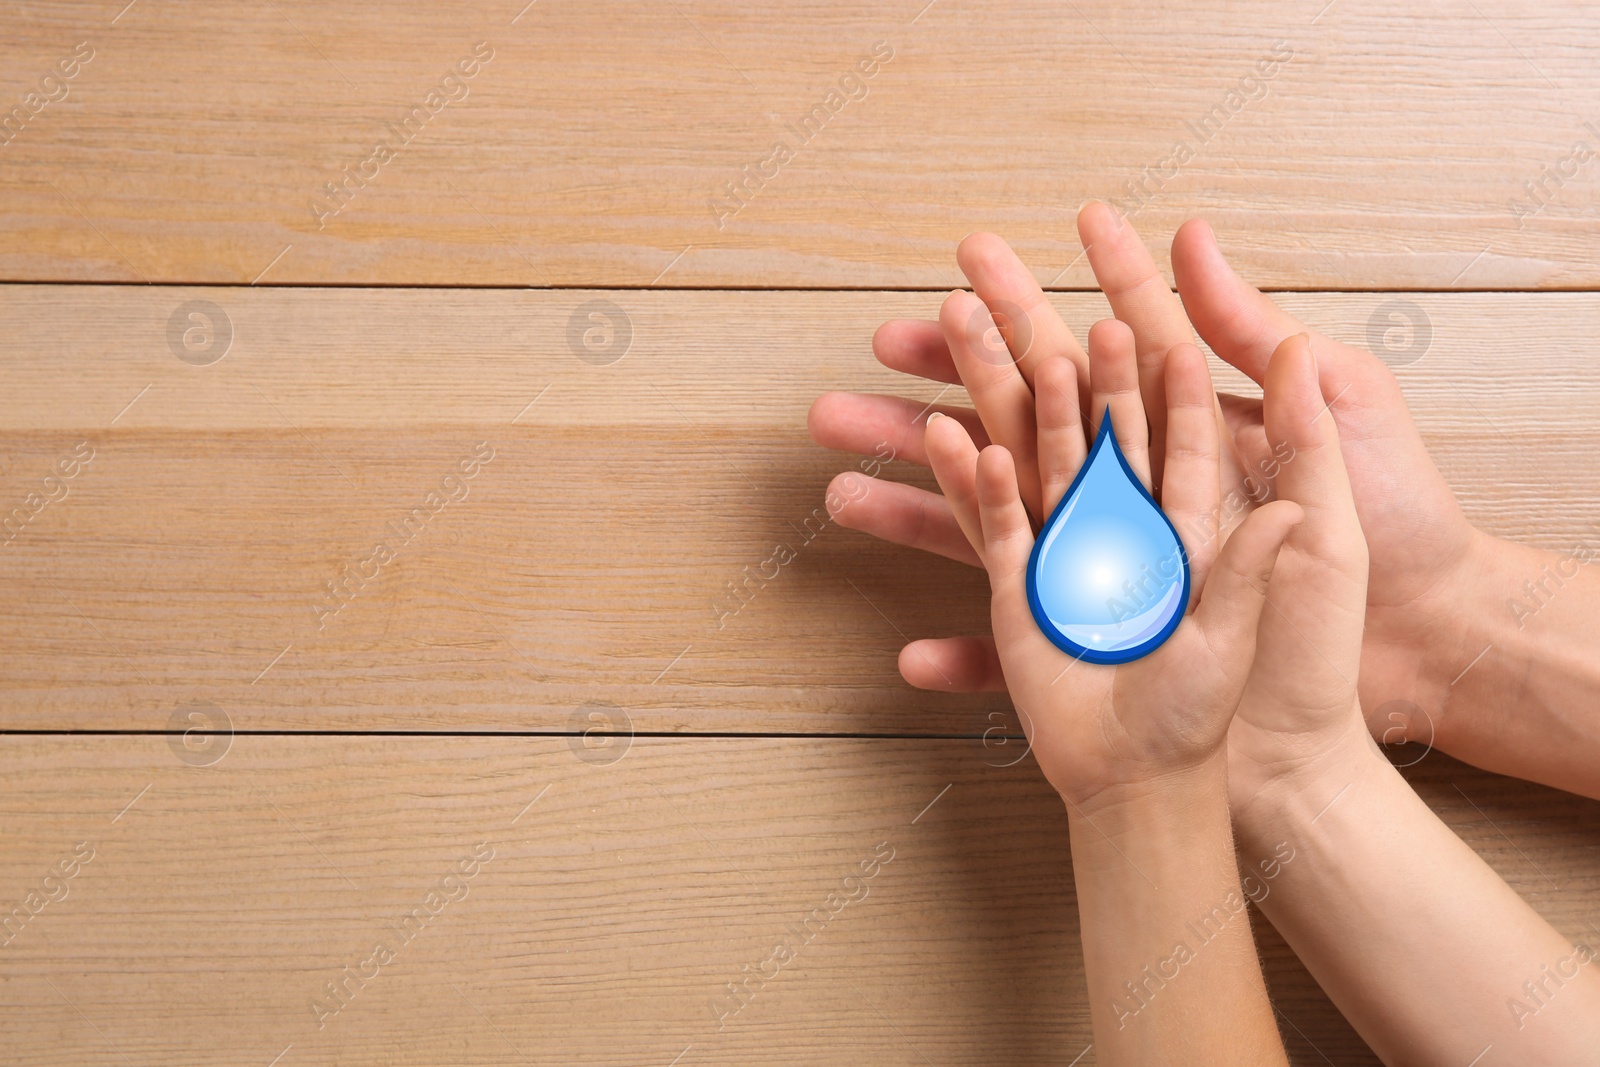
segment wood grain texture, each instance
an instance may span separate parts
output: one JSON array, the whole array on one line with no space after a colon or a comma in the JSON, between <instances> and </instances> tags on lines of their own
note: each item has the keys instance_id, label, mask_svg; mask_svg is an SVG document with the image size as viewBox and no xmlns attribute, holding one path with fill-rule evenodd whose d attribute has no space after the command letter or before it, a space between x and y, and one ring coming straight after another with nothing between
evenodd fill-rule
<instances>
[{"instance_id":1,"label":"wood grain texture","mask_svg":"<svg viewBox=\"0 0 1600 1067\"><path fill-rule=\"evenodd\" d=\"M1093 2L743 4L678 0L670 3L418 2L333 8L307 0L191 4L86 0L0 6L0 117L82 42L94 57L0 145L0 276L8 279L310 284L940 287L957 282L948 251L966 231L993 228L1015 242L1046 284L1093 286L1072 225L1077 206L1089 196L1123 199L1158 250L1186 216L1207 215L1258 283L1305 289L1572 287L1600 284L1600 165L1593 153L1600 17L1594 7L1518 2L1464 7L1350 1L1124 4ZM390 132L481 41L494 55L406 140ZM868 79L839 88L881 41L894 55ZM731 215L712 203L733 182L745 183L744 206ZM358 172L333 217L326 184L347 182L345 167ZM387 163L366 164L380 141L396 152ZM822 105L815 131L795 132Z\"/></svg>"},{"instance_id":2,"label":"wood grain texture","mask_svg":"<svg viewBox=\"0 0 1600 1067\"><path fill-rule=\"evenodd\" d=\"M211 766L186 766L160 737L0 737L5 848L0 851L0 915L37 893L58 896L0 937L0 1048L16 1067L145 1063L257 1066L386 1063L515 1064L720 1063L1066 1064L1090 1043L1064 812L1029 759L1007 769L973 742L638 738L615 763L584 762L559 738L237 737ZM1475 772L1434 753L1407 772L1433 807L1568 937L1592 937L1584 902L1600 890L1600 805ZM1268 975L1295 1063L1377 1063L1264 923ZM710 1005L850 877L885 842L893 856L825 923L742 1009L720 1020ZM396 953L322 1021L312 1003L379 942ZM483 842L494 854L458 885L440 885ZM391 926L418 906L438 913L402 943ZM69 879L44 881L83 841L94 853Z\"/></svg>"},{"instance_id":3,"label":"wood grain texture","mask_svg":"<svg viewBox=\"0 0 1600 1067\"><path fill-rule=\"evenodd\" d=\"M1179 221L1203 213L1252 281L1302 291L1282 301L1323 330L1361 345L1392 300L1428 323L1428 351L1398 372L1436 457L1475 520L1495 532L1557 547L1594 537L1600 498L1600 375L1588 356L1600 295L1376 291L1600 286L1598 146L1596 11L1534 4L1409 9L1358 0L1231 4L1224 15L1191 2L811 4L466 2L359 5L78 1L0 6L0 281L207 283L208 288L0 285L0 520L0 730L146 732L0 736L0 1061L27 1067L91 1064L1078 1064L1093 1064L1064 813L1016 741L1006 699L916 694L897 679L893 654L906 637L984 629L986 595L979 575L816 522L828 477L857 463L806 440L805 408L831 387L939 396L875 366L867 338L884 317L933 314L937 292L707 292L795 287L935 289L956 284L953 244L976 227L1009 237L1048 287L1092 287L1071 220L1083 198L1112 197L1132 211L1159 259ZM1406 774L1430 805L1568 938L1600 937L1600 805L1408 750ZM1377 1062L1260 916L1257 937L1294 1064ZM887 844L894 857L744 1007L725 996ZM743 606L726 590L783 544L797 554ZM702 733L963 734L964 740L649 736ZM1081 336L1105 302L1076 292L1056 299ZM854 99L826 97L877 46L879 65ZM382 140L396 149L375 174L330 193ZM726 200L782 138L796 156ZM351 979L381 940L395 951L373 977ZM380 541L395 554L351 586ZM932 484L898 459L885 476ZM462 97L426 114L432 90Z\"/></svg>"},{"instance_id":4,"label":"wood grain texture","mask_svg":"<svg viewBox=\"0 0 1600 1067\"><path fill-rule=\"evenodd\" d=\"M371 291L18 286L0 289L1 349L11 401L0 413L0 487L8 514L85 440L95 457L1 549L0 716L6 728L162 729L186 704L220 705L239 729L566 730L590 703L615 705L619 730L977 734L1012 721L1003 696L949 697L912 691L899 680L894 657L905 638L987 630L987 586L977 571L882 544L817 518L829 477L860 462L809 443L804 414L826 388L898 391L931 401L941 387L900 379L870 358L870 331L887 316L934 314L939 294L859 293ZM1600 295L1410 294L1432 326L1429 352L1399 372L1425 436L1473 518L1495 532L1561 548L1591 537L1600 502L1600 373L1587 353ZM192 299L212 300L232 324L232 351L208 367L182 363L167 346L169 314ZM612 300L632 331L627 355L605 367L583 361L569 348L568 319L594 299ZM1315 325L1358 343L1385 295L1301 293L1284 302ZM394 534L482 441L495 455L404 543ZM1098 294L1062 294L1057 303L1080 333L1106 310ZM381 541L398 553L368 581L347 580ZM894 459L883 476L932 485L926 472ZM748 571L769 573L742 602L726 591ZM319 615L336 580L349 593L336 615ZM780 543L796 552L792 563L762 568Z\"/></svg>"}]
</instances>

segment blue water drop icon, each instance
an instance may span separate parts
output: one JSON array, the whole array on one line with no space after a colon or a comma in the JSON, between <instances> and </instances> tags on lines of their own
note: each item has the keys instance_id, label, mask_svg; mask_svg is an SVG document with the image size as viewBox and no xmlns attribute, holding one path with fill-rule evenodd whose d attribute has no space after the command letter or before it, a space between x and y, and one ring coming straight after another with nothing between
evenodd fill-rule
<instances>
[{"instance_id":1,"label":"blue water drop icon","mask_svg":"<svg viewBox=\"0 0 1600 1067\"><path fill-rule=\"evenodd\" d=\"M1140 658L1162 645L1181 622L1189 600L1191 580L1188 558L1177 532L1129 466L1116 441L1108 410L1086 461L1034 543L1027 576L1028 597L1035 620L1046 636L1067 654L1098 664L1117 664Z\"/></svg>"}]
</instances>

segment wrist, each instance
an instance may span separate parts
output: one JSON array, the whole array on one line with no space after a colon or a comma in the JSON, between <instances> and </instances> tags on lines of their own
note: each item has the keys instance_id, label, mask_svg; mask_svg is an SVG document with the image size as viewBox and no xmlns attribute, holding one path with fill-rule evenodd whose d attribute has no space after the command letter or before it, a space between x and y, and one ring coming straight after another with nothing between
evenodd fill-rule
<instances>
[{"instance_id":1,"label":"wrist","mask_svg":"<svg viewBox=\"0 0 1600 1067\"><path fill-rule=\"evenodd\" d=\"M1224 837L1230 836L1228 802L1228 770L1225 750L1220 750L1199 762L1140 779L1115 783L1083 797L1060 793L1067 808L1075 864L1125 866L1131 853L1166 851L1178 853L1214 838L1219 826Z\"/></svg>"},{"instance_id":2,"label":"wrist","mask_svg":"<svg viewBox=\"0 0 1600 1067\"><path fill-rule=\"evenodd\" d=\"M1072 817L1136 818L1147 812L1155 812L1184 806L1219 790L1226 796L1227 765L1225 748L1220 747L1196 761L1176 766L1156 769L1147 774L1128 778L1088 791L1057 790Z\"/></svg>"},{"instance_id":3,"label":"wrist","mask_svg":"<svg viewBox=\"0 0 1600 1067\"><path fill-rule=\"evenodd\" d=\"M1525 587L1548 567L1549 552L1497 538L1474 528L1468 551L1436 598L1430 599L1421 645L1409 650L1419 665L1413 708L1401 726L1402 739L1450 751L1463 741L1470 745L1474 718L1472 710L1487 687L1503 700L1515 704L1521 693L1506 690L1507 680L1525 678L1528 657L1523 633L1528 618L1519 603L1530 600Z\"/></svg>"},{"instance_id":4,"label":"wrist","mask_svg":"<svg viewBox=\"0 0 1600 1067\"><path fill-rule=\"evenodd\" d=\"M1415 698L1428 715L1407 734L1469 763L1504 774L1527 778L1588 796L1600 795L1600 734L1593 696L1600 684L1600 631L1594 626L1600 594L1600 553L1590 541L1562 549L1548 550L1480 535L1471 566L1458 581L1431 699Z\"/></svg>"},{"instance_id":5,"label":"wrist","mask_svg":"<svg viewBox=\"0 0 1600 1067\"><path fill-rule=\"evenodd\" d=\"M1437 582L1425 593L1410 601L1403 612L1370 607L1361 668L1361 701L1372 733L1386 744L1413 742L1448 750L1448 743L1440 743L1452 703L1459 703L1458 681L1485 667L1485 650L1504 646L1504 631L1515 624L1506 604L1519 580L1513 576L1528 569L1528 561L1517 556L1538 551L1508 542L1469 526Z\"/></svg>"},{"instance_id":6,"label":"wrist","mask_svg":"<svg viewBox=\"0 0 1600 1067\"><path fill-rule=\"evenodd\" d=\"M1261 773L1258 768L1236 768L1231 811L1241 849L1260 849L1295 829L1319 821L1353 784L1377 770L1393 773L1393 767L1356 719L1349 727L1313 754L1285 765L1271 773Z\"/></svg>"},{"instance_id":7,"label":"wrist","mask_svg":"<svg viewBox=\"0 0 1600 1067\"><path fill-rule=\"evenodd\" d=\"M1495 622L1484 617L1483 599L1500 567L1499 558L1504 543L1470 525L1438 577L1426 591L1391 609L1381 608L1377 593L1368 614L1368 631L1364 640L1361 670L1363 706L1369 715L1388 704L1382 723L1376 723L1374 732L1390 744L1409 740L1431 745L1452 682L1486 642L1479 633Z\"/></svg>"},{"instance_id":8,"label":"wrist","mask_svg":"<svg viewBox=\"0 0 1600 1067\"><path fill-rule=\"evenodd\" d=\"M1460 725L1458 716L1451 715L1461 703L1460 697L1500 665L1502 659L1510 650L1504 634L1508 627L1514 630L1516 625L1507 604L1517 583L1516 574L1529 566L1529 556L1537 556L1537 550L1499 539L1476 529L1468 561L1456 573L1447 596L1442 599L1437 612L1437 628L1445 639L1438 642L1429 662L1428 679L1436 721L1413 725L1406 739L1450 748L1450 734ZM1474 671L1478 676L1467 681Z\"/></svg>"},{"instance_id":9,"label":"wrist","mask_svg":"<svg viewBox=\"0 0 1600 1067\"><path fill-rule=\"evenodd\" d=\"M1226 805L1227 767L1223 752L1211 758L1138 781L1126 781L1081 800L1064 795L1071 828L1072 861L1084 963L1097 1054L1104 1063L1168 1062L1176 1049L1190 1051L1184 1062L1278 1062L1263 1050L1279 1047L1256 953Z\"/></svg>"}]
</instances>

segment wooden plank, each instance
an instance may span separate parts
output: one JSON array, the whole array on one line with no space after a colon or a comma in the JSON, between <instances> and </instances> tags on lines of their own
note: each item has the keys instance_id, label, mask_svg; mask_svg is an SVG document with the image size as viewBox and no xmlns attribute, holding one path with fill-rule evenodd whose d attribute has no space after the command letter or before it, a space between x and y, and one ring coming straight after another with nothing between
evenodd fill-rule
<instances>
[{"instance_id":1,"label":"wooden plank","mask_svg":"<svg viewBox=\"0 0 1600 1067\"><path fill-rule=\"evenodd\" d=\"M95 454L0 550L6 594L0 609L0 706L6 728L162 728L186 704L220 705L239 729L563 730L593 702L624 708L619 730L980 734L1010 717L1004 696L954 697L912 692L897 677L894 656L904 637L986 629L987 589L978 573L817 521L829 477L859 461L812 446L803 421L811 399L828 388L898 390L931 401L941 387L900 379L870 359L868 337L883 317L935 313L938 293L528 293L15 286L0 289L1 351L11 401L0 413L0 489L8 515L84 442ZM1600 295L1409 294L1431 325L1431 350L1399 372L1435 454L1475 518L1493 530L1560 548L1593 534L1587 518L1600 511L1600 373L1587 353ZM226 309L232 350L208 367L183 363L167 345L170 316L197 298ZM568 320L593 300L612 300L632 330L627 355L606 367L584 362L568 347ZM1284 302L1315 324L1357 342L1389 294L1300 294ZM1062 294L1058 304L1080 331L1106 311L1098 294ZM928 474L894 459L882 474L929 486ZM495 454L470 480L456 474L485 441ZM761 577L740 600L726 590L748 572ZM780 543L794 550L792 563L763 567ZM460 496L415 518L431 492ZM372 549L393 540L396 557L376 567Z\"/></svg>"},{"instance_id":2,"label":"wooden plank","mask_svg":"<svg viewBox=\"0 0 1600 1067\"><path fill-rule=\"evenodd\" d=\"M0 737L3 912L56 895L6 932L0 954L0 1041L17 1067L153 1062L286 1067L339 1063L563 1064L764 1062L781 1046L785 1064L1064 1064L1090 1044L1064 812L1028 758L1010 768L975 742L638 738L615 762L577 759L566 738L238 737L206 767L181 762L164 737ZM1600 887L1600 805L1478 773L1433 754L1408 771L1432 805L1569 936L1583 936ZM1297 1063L1376 1063L1268 927L1263 930L1269 976ZM858 898L842 906L738 1012L716 999L839 889ZM395 953L361 984L342 978L381 941ZM393 927L419 906L438 913L402 942ZM844 886L863 860L891 852L872 879ZM444 883L464 859L494 851L470 876ZM326 996L326 983L348 981L343 1005ZM93 857L46 883L75 852Z\"/></svg>"},{"instance_id":3,"label":"wooden plank","mask_svg":"<svg viewBox=\"0 0 1600 1067\"><path fill-rule=\"evenodd\" d=\"M24 107L0 150L0 273L5 279L251 283L938 287L956 283L950 251L964 232L990 227L1013 239L1046 284L1092 286L1071 219L1088 196L1124 200L1158 249L1188 215L1210 216L1253 279L1286 288L1578 287L1600 284L1596 89L1600 11L1524 0L1467 10L1358 1L1232 4L1225 17L1193 0L1140 6L1093 2L746 4L692 0L663 4L472 2L328 6L305 0L185 5L77 1L4 5L0 113ZM392 127L427 107L408 136ZM73 78L43 82L65 60ZM445 83L458 61L475 73Z\"/></svg>"}]
</instances>

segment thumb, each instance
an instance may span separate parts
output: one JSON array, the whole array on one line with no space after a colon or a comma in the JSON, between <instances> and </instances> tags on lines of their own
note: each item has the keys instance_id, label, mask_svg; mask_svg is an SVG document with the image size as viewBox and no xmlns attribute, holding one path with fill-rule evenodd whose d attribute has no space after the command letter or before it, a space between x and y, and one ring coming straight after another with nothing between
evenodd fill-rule
<instances>
[{"instance_id":1,"label":"thumb","mask_svg":"<svg viewBox=\"0 0 1600 1067\"><path fill-rule=\"evenodd\" d=\"M1190 219L1176 233L1170 252L1177 289L1195 330L1218 355L1260 384L1274 350L1284 339L1295 334L1310 332L1307 326L1277 306L1274 301L1241 278L1226 261L1208 224L1202 219Z\"/></svg>"},{"instance_id":2,"label":"thumb","mask_svg":"<svg viewBox=\"0 0 1600 1067\"><path fill-rule=\"evenodd\" d=\"M1291 531L1305 515L1295 502L1278 499L1254 511L1230 537L1211 570L1194 617L1211 648L1247 650L1253 657L1259 620L1266 601L1268 585L1282 547Z\"/></svg>"}]
</instances>

